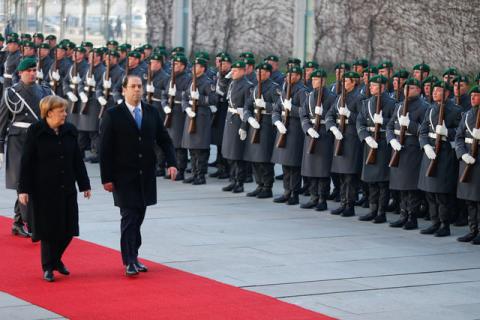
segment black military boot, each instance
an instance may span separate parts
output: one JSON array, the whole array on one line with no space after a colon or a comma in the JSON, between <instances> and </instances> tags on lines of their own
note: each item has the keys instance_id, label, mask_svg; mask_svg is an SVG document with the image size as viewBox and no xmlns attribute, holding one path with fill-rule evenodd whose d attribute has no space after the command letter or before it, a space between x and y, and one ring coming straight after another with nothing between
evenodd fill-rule
<instances>
[{"instance_id":1,"label":"black military boot","mask_svg":"<svg viewBox=\"0 0 480 320\"><path fill-rule=\"evenodd\" d=\"M12 226L12 234L17 236L25 238L29 238L30 236L30 235L26 230L25 232L24 226L21 226L14 224Z\"/></svg>"},{"instance_id":2,"label":"black military boot","mask_svg":"<svg viewBox=\"0 0 480 320\"><path fill-rule=\"evenodd\" d=\"M377 206L376 204L372 204L370 205L371 211L367 214L363 215L359 217L359 221L370 221L374 220L377 216L378 211Z\"/></svg>"},{"instance_id":3,"label":"black military boot","mask_svg":"<svg viewBox=\"0 0 480 320\"><path fill-rule=\"evenodd\" d=\"M372 221L373 223L378 224L384 223L388 220L386 220L386 215L385 211L380 211L377 215Z\"/></svg>"},{"instance_id":4,"label":"black military boot","mask_svg":"<svg viewBox=\"0 0 480 320\"><path fill-rule=\"evenodd\" d=\"M320 199L318 202L318 203L315 208L316 211L326 211L328 208L327 203L325 199Z\"/></svg>"},{"instance_id":5,"label":"black military boot","mask_svg":"<svg viewBox=\"0 0 480 320\"><path fill-rule=\"evenodd\" d=\"M346 209L346 205L342 203L339 207L335 209L330 211L330 214L334 215L338 215L342 214L342 212Z\"/></svg>"},{"instance_id":6,"label":"black military boot","mask_svg":"<svg viewBox=\"0 0 480 320\"><path fill-rule=\"evenodd\" d=\"M299 204L299 197L298 193L293 193L288 200L286 204L289 205L295 205Z\"/></svg>"},{"instance_id":7,"label":"black military boot","mask_svg":"<svg viewBox=\"0 0 480 320\"><path fill-rule=\"evenodd\" d=\"M272 189L268 187L264 187L257 195L256 198L261 199L272 198L273 196Z\"/></svg>"},{"instance_id":8,"label":"black military boot","mask_svg":"<svg viewBox=\"0 0 480 320\"><path fill-rule=\"evenodd\" d=\"M354 205L352 204L347 204L346 208L344 209L340 215L340 216L345 217L350 217L355 216L355 212Z\"/></svg>"},{"instance_id":9,"label":"black military boot","mask_svg":"<svg viewBox=\"0 0 480 320\"><path fill-rule=\"evenodd\" d=\"M313 197L306 203L304 203L300 205L300 208L307 209L315 208L318 203L319 198L317 197Z\"/></svg>"},{"instance_id":10,"label":"black military boot","mask_svg":"<svg viewBox=\"0 0 480 320\"><path fill-rule=\"evenodd\" d=\"M222 191L227 191L225 192L231 191L233 190L236 184L235 181L231 181L230 184L222 188Z\"/></svg>"},{"instance_id":11,"label":"black military boot","mask_svg":"<svg viewBox=\"0 0 480 320\"><path fill-rule=\"evenodd\" d=\"M258 185L256 189L252 191L247 193L246 196L249 197L255 197L262 191L262 187Z\"/></svg>"},{"instance_id":12,"label":"black military boot","mask_svg":"<svg viewBox=\"0 0 480 320\"><path fill-rule=\"evenodd\" d=\"M339 190L336 188L334 188L332 192L332 193L329 194L327 198L327 200L336 200L334 199L338 196L336 195L339 195Z\"/></svg>"},{"instance_id":13,"label":"black military boot","mask_svg":"<svg viewBox=\"0 0 480 320\"><path fill-rule=\"evenodd\" d=\"M451 236L450 227L449 223L443 223L443 221L440 227L436 232L434 236L437 237L442 237Z\"/></svg>"},{"instance_id":14,"label":"black military boot","mask_svg":"<svg viewBox=\"0 0 480 320\"><path fill-rule=\"evenodd\" d=\"M175 181L180 181L184 180L184 172L182 171L178 171L178 172L175 178Z\"/></svg>"},{"instance_id":15,"label":"black military boot","mask_svg":"<svg viewBox=\"0 0 480 320\"><path fill-rule=\"evenodd\" d=\"M221 172L222 171L218 170L214 172L209 174L209 177L214 178L218 178Z\"/></svg>"},{"instance_id":16,"label":"black military boot","mask_svg":"<svg viewBox=\"0 0 480 320\"><path fill-rule=\"evenodd\" d=\"M436 233L438 229L439 231L440 226L440 222L432 222L432 224L428 227L420 231L421 234L425 234L430 235Z\"/></svg>"},{"instance_id":17,"label":"black military boot","mask_svg":"<svg viewBox=\"0 0 480 320\"><path fill-rule=\"evenodd\" d=\"M470 242L475 245L480 245L480 233Z\"/></svg>"},{"instance_id":18,"label":"black military boot","mask_svg":"<svg viewBox=\"0 0 480 320\"><path fill-rule=\"evenodd\" d=\"M243 183L238 182L238 184L237 182L232 190L233 193L240 193L244 192L244 188Z\"/></svg>"},{"instance_id":19,"label":"black military boot","mask_svg":"<svg viewBox=\"0 0 480 320\"><path fill-rule=\"evenodd\" d=\"M404 226L407 221L407 214L406 212L402 210L400 213L400 215L399 219L391 223L390 224L389 226L393 228L400 228Z\"/></svg>"},{"instance_id":20,"label":"black military boot","mask_svg":"<svg viewBox=\"0 0 480 320\"><path fill-rule=\"evenodd\" d=\"M192 176L189 177L184 179L183 182L185 184L190 184L194 182L195 178L196 177L192 175Z\"/></svg>"},{"instance_id":21,"label":"black military boot","mask_svg":"<svg viewBox=\"0 0 480 320\"><path fill-rule=\"evenodd\" d=\"M273 202L278 203L286 203L290 197L290 194L288 193L286 194L282 194L281 196L274 198Z\"/></svg>"},{"instance_id":22,"label":"black military boot","mask_svg":"<svg viewBox=\"0 0 480 320\"><path fill-rule=\"evenodd\" d=\"M479 232L473 233L475 232L469 232L469 233L461 237L457 238L457 241L462 242L470 242L477 237L478 233Z\"/></svg>"},{"instance_id":23,"label":"black military boot","mask_svg":"<svg viewBox=\"0 0 480 320\"><path fill-rule=\"evenodd\" d=\"M197 177L196 176L192 184L195 185L201 185L206 184L206 180L204 175L201 175Z\"/></svg>"},{"instance_id":24,"label":"black military boot","mask_svg":"<svg viewBox=\"0 0 480 320\"><path fill-rule=\"evenodd\" d=\"M404 224L403 229L406 230L413 230L418 228L418 223L416 213L409 213L408 216L407 222Z\"/></svg>"}]
</instances>

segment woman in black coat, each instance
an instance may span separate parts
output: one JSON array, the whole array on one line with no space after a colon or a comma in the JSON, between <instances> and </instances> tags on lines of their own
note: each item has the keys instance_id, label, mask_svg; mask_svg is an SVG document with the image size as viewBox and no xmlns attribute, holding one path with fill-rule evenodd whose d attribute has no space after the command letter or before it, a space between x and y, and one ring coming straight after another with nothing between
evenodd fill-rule
<instances>
[{"instance_id":1,"label":"woman in black coat","mask_svg":"<svg viewBox=\"0 0 480 320\"><path fill-rule=\"evenodd\" d=\"M23 205L31 200L33 207L32 226L32 241L41 240L41 254L44 279L50 282L54 280L53 269L62 274L66 275L70 273L61 260L63 254L73 237L79 235L77 194L75 183L87 199L91 197L90 184L86 169L81 156L77 141L77 129L72 125L65 122L67 101L57 96L48 96L40 101L41 118L39 122L32 124L28 130L22 156L20 178L18 188L19 200Z\"/></svg>"}]
</instances>

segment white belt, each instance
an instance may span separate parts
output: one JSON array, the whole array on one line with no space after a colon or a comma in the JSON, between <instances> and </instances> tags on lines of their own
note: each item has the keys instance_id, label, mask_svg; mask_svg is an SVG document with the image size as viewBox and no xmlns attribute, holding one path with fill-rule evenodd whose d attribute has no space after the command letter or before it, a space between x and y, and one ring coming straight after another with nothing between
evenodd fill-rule
<instances>
[{"instance_id":1,"label":"white belt","mask_svg":"<svg viewBox=\"0 0 480 320\"><path fill-rule=\"evenodd\" d=\"M236 108L228 107L227 111L228 109L228 113L229 112L233 114L238 114L238 110Z\"/></svg>"},{"instance_id":2,"label":"white belt","mask_svg":"<svg viewBox=\"0 0 480 320\"><path fill-rule=\"evenodd\" d=\"M367 127L367 129L366 127L367 131L371 132L375 132L375 127ZM380 132L385 132L385 130L381 129L380 128Z\"/></svg>"},{"instance_id":3,"label":"white belt","mask_svg":"<svg viewBox=\"0 0 480 320\"><path fill-rule=\"evenodd\" d=\"M399 135L398 136L400 135L400 130L395 129L394 131L395 135ZM412 136L412 134L406 131L405 130L405 135L408 136Z\"/></svg>"},{"instance_id":4,"label":"white belt","mask_svg":"<svg viewBox=\"0 0 480 320\"><path fill-rule=\"evenodd\" d=\"M348 119L345 119L345 124L348 124L349 123ZM336 122L338 124L340 124L340 119L337 119Z\"/></svg>"},{"instance_id":5,"label":"white belt","mask_svg":"<svg viewBox=\"0 0 480 320\"><path fill-rule=\"evenodd\" d=\"M313 125L314 124L316 123L315 119L310 119L310 121ZM320 123L321 124L325 124L325 120L321 120Z\"/></svg>"},{"instance_id":6,"label":"white belt","mask_svg":"<svg viewBox=\"0 0 480 320\"><path fill-rule=\"evenodd\" d=\"M3 76L4 78L11 79L13 78L13 75L11 74L4 73Z\"/></svg>"},{"instance_id":7,"label":"white belt","mask_svg":"<svg viewBox=\"0 0 480 320\"><path fill-rule=\"evenodd\" d=\"M13 125L12 126L18 127L21 128L30 128L28 127L32 124L31 123L23 122L15 122L11 124Z\"/></svg>"},{"instance_id":8,"label":"white belt","mask_svg":"<svg viewBox=\"0 0 480 320\"><path fill-rule=\"evenodd\" d=\"M437 138L437 134L432 132L429 132L428 135L430 138L435 139ZM447 141L446 137L445 136L441 136L441 140L443 141Z\"/></svg>"},{"instance_id":9,"label":"white belt","mask_svg":"<svg viewBox=\"0 0 480 320\"><path fill-rule=\"evenodd\" d=\"M465 138L465 143L469 144L473 144L475 139L471 138ZM477 141L477 144L480 144L480 141Z\"/></svg>"},{"instance_id":10,"label":"white belt","mask_svg":"<svg viewBox=\"0 0 480 320\"><path fill-rule=\"evenodd\" d=\"M152 101L160 102L162 100L157 98L152 97Z\"/></svg>"},{"instance_id":11,"label":"white belt","mask_svg":"<svg viewBox=\"0 0 480 320\"><path fill-rule=\"evenodd\" d=\"M267 113L266 110L261 110L261 114L264 114L262 115L266 114L270 114L272 113ZM254 109L254 113L257 114L258 114L259 110L258 109Z\"/></svg>"}]
</instances>

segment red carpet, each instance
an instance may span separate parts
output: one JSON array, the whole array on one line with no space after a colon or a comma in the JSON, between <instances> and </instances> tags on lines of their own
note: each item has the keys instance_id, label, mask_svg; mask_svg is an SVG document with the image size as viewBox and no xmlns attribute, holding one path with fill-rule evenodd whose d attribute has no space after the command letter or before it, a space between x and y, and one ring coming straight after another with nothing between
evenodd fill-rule
<instances>
[{"instance_id":1,"label":"red carpet","mask_svg":"<svg viewBox=\"0 0 480 320\"><path fill-rule=\"evenodd\" d=\"M18 238L10 235L11 220L0 216L0 238L2 257L0 265L0 290L71 319L157 319L180 320L254 320L258 319L295 320L334 319L260 294L247 291L212 280L174 269L149 261L143 261L149 266L149 271L134 278L125 278L119 252L85 241L75 239L67 250L63 260L73 274L67 277L55 273L55 283L48 283L43 280L40 262L40 247L38 243L33 244L30 240Z\"/></svg>"}]
</instances>

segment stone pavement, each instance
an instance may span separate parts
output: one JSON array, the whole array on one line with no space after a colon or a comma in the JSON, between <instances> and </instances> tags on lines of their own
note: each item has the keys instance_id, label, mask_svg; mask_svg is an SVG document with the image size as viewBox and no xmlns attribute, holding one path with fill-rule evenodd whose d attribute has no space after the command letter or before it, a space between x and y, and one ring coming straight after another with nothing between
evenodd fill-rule
<instances>
[{"instance_id":1,"label":"stone pavement","mask_svg":"<svg viewBox=\"0 0 480 320\"><path fill-rule=\"evenodd\" d=\"M405 231L358 221L356 217L346 218L331 215L327 212L319 212L273 203L271 199L262 200L246 198L244 194L233 194L220 191L226 180L209 179L205 186L195 186L158 179L159 204L149 208L142 230L143 244L140 253L142 257L179 269L267 295L338 318L354 320L367 319L480 319L480 247L456 242L456 237L465 233L467 228L452 228L453 236L444 238L420 235L418 231ZM100 181L98 165L87 165L93 188L93 198L89 201L79 198L81 239L119 250L119 210L114 207L111 195L103 191ZM4 293L0 293L0 319L60 319L60 316ZM0 170L0 215L11 216L15 193L4 189L4 170ZM277 180L274 193L281 194L281 184ZM246 184L246 191L254 189L254 184ZM367 210L357 208L357 216ZM329 208L335 208L338 204L329 202ZM421 227L429 223L421 220ZM389 214L390 221L397 217Z\"/></svg>"}]
</instances>

